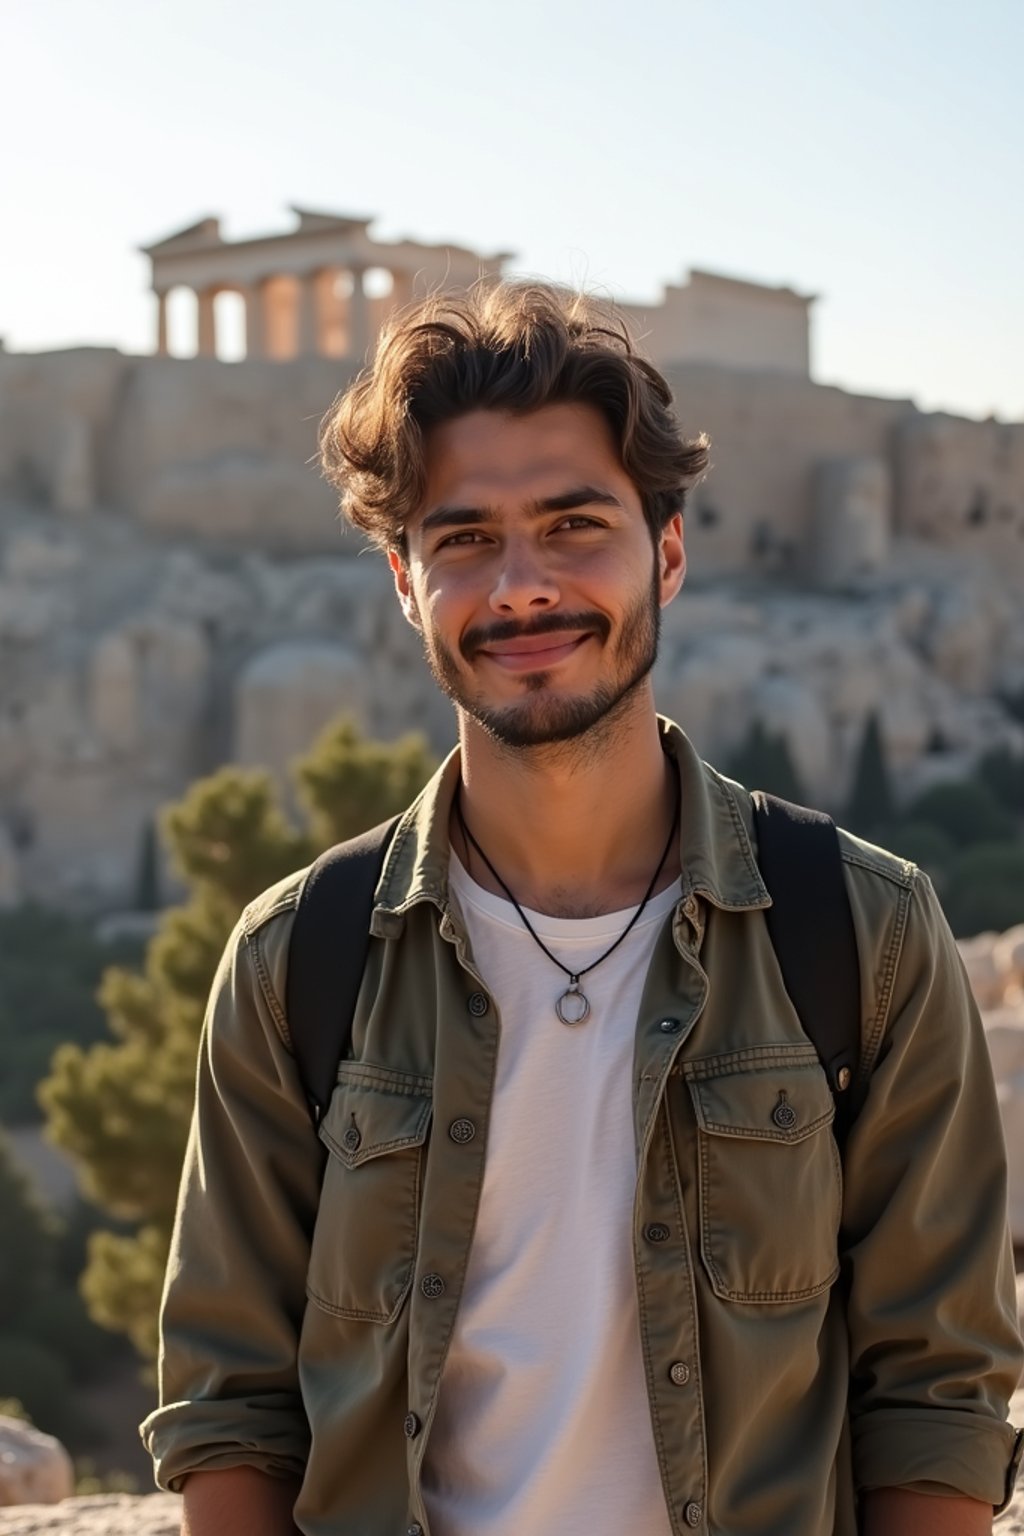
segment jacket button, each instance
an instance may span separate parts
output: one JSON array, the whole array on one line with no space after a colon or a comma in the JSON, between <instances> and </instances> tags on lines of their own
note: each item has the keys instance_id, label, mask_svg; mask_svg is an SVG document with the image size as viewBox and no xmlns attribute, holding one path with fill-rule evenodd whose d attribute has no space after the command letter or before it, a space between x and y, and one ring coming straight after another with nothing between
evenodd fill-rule
<instances>
[{"instance_id":1,"label":"jacket button","mask_svg":"<svg viewBox=\"0 0 1024 1536\"><path fill-rule=\"evenodd\" d=\"M419 1433L422 1427L421 1422L416 1414L410 1412L405 1417L403 1426L405 1435L409 1439L415 1438Z\"/></svg>"},{"instance_id":2,"label":"jacket button","mask_svg":"<svg viewBox=\"0 0 1024 1536\"><path fill-rule=\"evenodd\" d=\"M342 1142L345 1149L350 1152L355 1152L361 1144L362 1137L358 1129L354 1127L350 1127L343 1133Z\"/></svg>"},{"instance_id":3,"label":"jacket button","mask_svg":"<svg viewBox=\"0 0 1024 1536\"><path fill-rule=\"evenodd\" d=\"M669 1375L673 1384L677 1386L684 1386L690 1381L690 1367L684 1362L674 1362L670 1368Z\"/></svg>"},{"instance_id":4,"label":"jacket button","mask_svg":"<svg viewBox=\"0 0 1024 1536\"><path fill-rule=\"evenodd\" d=\"M683 911L686 916L692 923L698 915L699 908L697 898L690 894L683 903Z\"/></svg>"},{"instance_id":5,"label":"jacket button","mask_svg":"<svg viewBox=\"0 0 1024 1536\"><path fill-rule=\"evenodd\" d=\"M469 1118L458 1118L452 1122L449 1128L449 1136L452 1141L461 1145L468 1143L474 1139L476 1132L475 1124Z\"/></svg>"},{"instance_id":6,"label":"jacket button","mask_svg":"<svg viewBox=\"0 0 1024 1536\"><path fill-rule=\"evenodd\" d=\"M478 1018L484 1016L488 1011L490 1004L487 995L481 992L474 992L469 997L467 1003L468 1010L471 1015Z\"/></svg>"},{"instance_id":7,"label":"jacket button","mask_svg":"<svg viewBox=\"0 0 1024 1536\"><path fill-rule=\"evenodd\" d=\"M662 1223L651 1223L645 1229L645 1236L649 1242L656 1243L661 1243L666 1241L670 1236L670 1228L666 1225Z\"/></svg>"},{"instance_id":8,"label":"jacket button","mask_svg":"<svg viewBox=\"0 0 1024 1536\"><path fill-rule=\"evenodd\" d=\"M696 1528L701 1524L703 1513L701 1505L694 1501L690 1501L685 1506L683 1512L683 1517L687 1525L692 1528Z\"/></svg>"},{"instance_id":9,"label":"jacket button","mask_svg":"<svg viewBox=\"0 0 1024 1536\"><path fill-rule=\"evenodd\" d=\"M772 1113L771 1119L777 1127L783 1130L790 1130L795 1126L798 1116L792 1105L788 1101L785 1090L780 1090L778 1101Z\"/></svg>"},{"instance_id":10,"label":"jacket button","mask_svg":"<svg viewBox=\"0 0 1024 1536\"><path fill-rule=\"evenodd\" d=\"M417 1522L413 1522L407 1529L407 1536L423 1536L423 1526Z\"/></svg>"},{"instance_id":11,"label":"jacket button","mask_svg":"<svg viewBox=\"0 0 1024 1536\"><path fill-rule=\"evenodd\" d=\"M445 1283L442 1277L436 1273L428 1273L421 1278L420 1286L421 1292L425 1298L433 1299L441 1296L445 1290Z\"/></svg>"},{"instance_id":12,"label":"jacket button","mask_svg":"<svg viewBox=\"0 0 1024 1536\"><path fill-rule=\"evenodd\" d=\"M668 1034L674 1033L678 1031L680 1027L680 1020L673 1018L664 1018L659 1023L659 1027L662 1032Z\"/></svg>"}]
</instances>

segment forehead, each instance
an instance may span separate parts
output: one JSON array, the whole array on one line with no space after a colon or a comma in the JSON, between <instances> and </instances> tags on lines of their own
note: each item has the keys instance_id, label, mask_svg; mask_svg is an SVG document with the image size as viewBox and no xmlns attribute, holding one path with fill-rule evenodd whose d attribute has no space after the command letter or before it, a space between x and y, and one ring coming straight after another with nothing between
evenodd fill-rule
<instances>
[{"instance_id":1,"label":"forehead","mask_svg":"<svg viewBox=\"0 0 1024 1536\"><path fill-rule=\"evenodd\" d=\"M426 483L423 514L438 505L457 499L460 504L490 502L503 496L542 494L565 489L567 483L601 483L601 488L620 491L631 485L622 468L611 430L601 413L587 404L555 404L521 416L492 410L477 410L432 428L425 440Z\"/></svg>"}]
</instances>

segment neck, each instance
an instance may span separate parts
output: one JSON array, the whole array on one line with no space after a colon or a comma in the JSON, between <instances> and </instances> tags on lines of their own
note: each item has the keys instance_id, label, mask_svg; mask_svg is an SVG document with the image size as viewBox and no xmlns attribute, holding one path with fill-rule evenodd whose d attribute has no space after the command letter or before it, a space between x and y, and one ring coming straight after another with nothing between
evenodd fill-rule
<instances>
[{"instance_id":1,"label":"neck","mask_svg":"<svg viewBox=\"0 0 1024 1536\"><path fill-rule=\"evenodd\" d=\"M519 752L499 746L470 719L461 718L462 776L461 801L466 825L520 905L559 916L588 916L624 908L641 901L664 849L675 810L674 770L665 757L650 695L605 731L597 730L571 742ZM500 896L505 892L462 833L454 816L451 835L458 855L477 882ZM671 847L654 890L670 884L679 874L677 848Z\"/></svg>"}]
</instances>

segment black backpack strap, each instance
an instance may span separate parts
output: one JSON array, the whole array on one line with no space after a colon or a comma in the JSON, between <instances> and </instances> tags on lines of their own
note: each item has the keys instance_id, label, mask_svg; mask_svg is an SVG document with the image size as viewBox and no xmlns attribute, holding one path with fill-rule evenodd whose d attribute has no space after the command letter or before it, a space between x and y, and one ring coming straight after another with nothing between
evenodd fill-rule
<instances>
[{"instance_id":1,"label":"black backpack strap","mask_svg":"<svg viewBox=\"0 0 1024 1536\"><path fill-rule=\"evenodd\" d=\"M338 1063L348 1050L355 1007L369 946L369 927L374 895L397 818L325 851L310 867L300 889L290 943L286 987L286 1016L299 1074L316 1127L336 1085Z\"/></svg>"},{"instance_id":2,"label":"black backpack strap","mask_svg":"<svg viewBox=\"0 0 1024 1536\"><path fill-rule=\"evenodd\" d=\"M816 1047L836 1102L835 1138L842 1146L853 1115L851 1091L860 1053L861 1014L858 952L836 828L830 817L758 791L752 795L759 867L774 904L764 914L787 992L806 1032Z\"/></svg>"}]
</instances>

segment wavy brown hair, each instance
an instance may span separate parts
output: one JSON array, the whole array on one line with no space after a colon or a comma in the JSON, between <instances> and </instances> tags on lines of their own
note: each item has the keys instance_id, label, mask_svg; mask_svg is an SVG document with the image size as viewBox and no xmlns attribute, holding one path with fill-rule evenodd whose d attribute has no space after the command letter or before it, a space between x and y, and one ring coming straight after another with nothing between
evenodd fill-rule
<instances>
[{"instance_id":1,"label":"wavy brown hair","mask_svg":"<svg viewBox=\"0 0 1024 1536\"><path fill-rule=\"evenodd\" d=\"M480 408L523 415L555 403L581 403L598 409L610 426L625 470L637 488L653 538L683 506L686 490L708 468L708 437L684 438L673 411L671 391L663 377L638 351L624 322L611 307L557 286L533 282L478 284L464 296L437 294L395 315L383 329L374 361L335 402L321 424L320 447L324 475L340 491L343 516L384 548L404 552L406 523L422 503L425 485L424 440L432 427Z\"/></svg>"}]
</instances>

